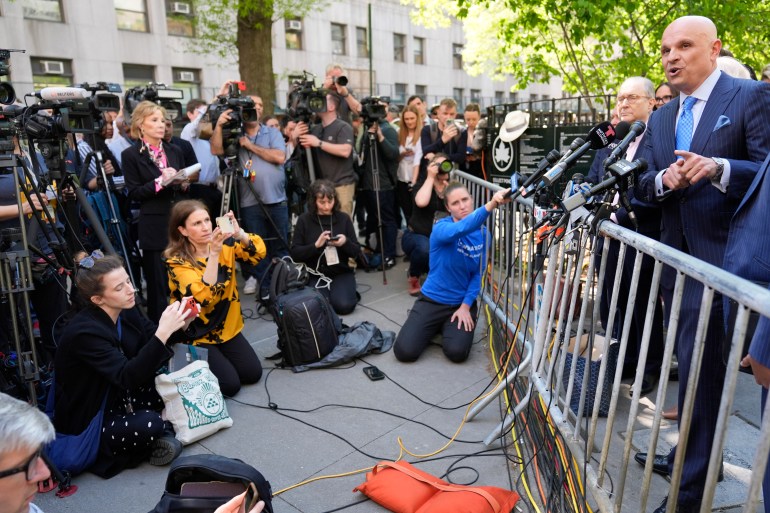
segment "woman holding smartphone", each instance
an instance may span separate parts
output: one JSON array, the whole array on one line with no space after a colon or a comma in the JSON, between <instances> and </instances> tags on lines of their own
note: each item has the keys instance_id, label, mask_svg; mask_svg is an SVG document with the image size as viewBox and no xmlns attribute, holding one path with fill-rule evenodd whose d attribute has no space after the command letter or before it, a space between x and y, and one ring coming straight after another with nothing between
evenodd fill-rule
<instances>
[{"instance_id":1,"label":"woman holding smartphone","mask_svg":"<svg viewBox=\"0 0 770 513\"><path fill-rule=\"evenodd\" d=\"M219 226L214 228L206 206L198 200L187 200L177 203L171 210L168 236L169 244L163 254L166 260L172 300L178 300L186 296L192 296L201 306L199 317L187 331L190 342L208 349L208 361L211 371L218 379L222 393L226 396L233 396L240 390L241 384L255 383L261 378L262 368L258 357L242 332L244 326L237 286L235 267L236 260L254 265L266 255L265 243L258 235L248 234L241 228L231 212L218 221Z\"/></svg>"},{"instance_id":2,"label":"woman holding smartphone","mask_svg":"<svg viewBox=\"0 0 770 513\"><path fill-rule=\"evenodd\" d=\"M320 279L315 285L329 300L332 307L339 316L353 312L357 302L355 273L349 265L349 260L356 257L361 251L350 216L341 211L334 183L328 180L317 180L311 184L308 193L308 211L300 215L295 226L290 255L295 261L304 263L309 267L317 270L332 280L328 287L323 287Z\"/></svg>"}]
</instances>

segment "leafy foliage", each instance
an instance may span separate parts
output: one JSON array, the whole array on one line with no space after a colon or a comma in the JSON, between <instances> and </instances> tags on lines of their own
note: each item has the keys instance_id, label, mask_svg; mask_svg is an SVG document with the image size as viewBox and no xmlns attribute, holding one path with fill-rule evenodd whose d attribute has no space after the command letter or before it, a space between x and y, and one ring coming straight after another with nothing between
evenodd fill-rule
<instances>
[{"instance_id":1,"label":"leafy foliage","mask_svg":"<svg viewBox=\"0 0 770 513\"><path fill-rule=\"evenodd\" d=\"M730 49L738 59L758 70L770 60L767 42L770 37L770 31L765 22L770 2L739 0L725 2L709 0L627 0L623 2L612 0L401 0L403 4L413 6L412 20L427 27L448 26L453 17L463 21L467 42L462 56L467 71L473 75L485 73L497 79L509 75L516 79L520 88L558 76L562 78L566 92L583 94L611 94L622 80L633 75L647 76L656 83L665 79L660 63L659 46L663 30L675 18L689 14L708 16L715 21L724 46Z\"/></svg>"}]
</instances>

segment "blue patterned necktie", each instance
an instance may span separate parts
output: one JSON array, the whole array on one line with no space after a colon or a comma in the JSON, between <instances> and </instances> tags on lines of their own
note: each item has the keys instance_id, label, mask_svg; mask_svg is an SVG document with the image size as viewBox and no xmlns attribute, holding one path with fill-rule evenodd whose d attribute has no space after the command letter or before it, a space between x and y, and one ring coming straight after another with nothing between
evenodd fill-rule
<instances>
[{"instance_id":1,"label":"blue patterned necktie","mask_svg":"<svg viewBox=\"0 0 770 513\"><path fill-rule=\"evenodd\" d=\"M679 150L689 151L691 146L694 124L692 109L697 100L694 96L690 96L684 100L681 113L677 127L676 134L676 149Z\"/></svg>"}]
</instances>

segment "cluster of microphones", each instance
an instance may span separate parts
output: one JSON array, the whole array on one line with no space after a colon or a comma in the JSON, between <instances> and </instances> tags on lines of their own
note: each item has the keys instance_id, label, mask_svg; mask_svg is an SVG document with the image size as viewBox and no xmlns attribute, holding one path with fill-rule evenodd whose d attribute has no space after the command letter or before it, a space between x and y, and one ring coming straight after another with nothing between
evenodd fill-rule
<instances>
[{"instance_id":1,"label":"cluster of microphones","mask_svg":"<svg viewBox=\"0 0 770 513\"><path fill-rule=\"evenodd\" d=\"M635 217L624 192L633 186L635 177L647 169L646 159L627 160L623 158L631 142L644 133L646 126L642 121L629 122L621 121L615 127L606 121L593 127L584 139L578 136L566 151L551 150L539 163L536 170L519 185L519 178L516 172L511 176L511 191L507 194L514 199L518 197L527 198L539 191L552 186L584 155L590 150L598 150L614 144L614 148L603 163L604 179L596 184L586 183L582 175L576 173L566 185L558 213L563 214L594 202L594 198L603 195L609 197L618 191L620 203L629 211L629 217L635 224ZM606 203L606 200L595 204Z\"/></svg>"}]
</instances>

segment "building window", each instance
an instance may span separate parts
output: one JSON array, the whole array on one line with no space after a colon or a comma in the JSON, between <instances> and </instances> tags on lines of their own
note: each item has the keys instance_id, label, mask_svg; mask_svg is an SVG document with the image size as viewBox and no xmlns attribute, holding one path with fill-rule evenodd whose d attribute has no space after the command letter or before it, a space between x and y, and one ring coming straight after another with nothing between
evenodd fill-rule
<instances>
[{"instance_id":1,"label":"building window","mask_svg":"<svg viewBox=\"0 0 770 513\"><path fill-rule=\"evenodd\" d=\"M149 32L146 3L145 0L115 0L115 7L118 29L131 31L144 32Z\"/></svg>"},{"instance_id":2,"label":"building window","mask_svg":"<svg viewBox=\"0 0 770 513\"><path fill-rule=\"evenodd\" d=\"M420 96L425 104L426 102L427 104L427 86L425 85L415 85L415 95Z\"/></svg>"},{"instance_id":3,"label":"building window","mask_svg":"<svg viewBox=\"0 0 770 513\"><path fill-rule=\"evenodd\" d=\"M133 64L123 64L123 74L124 78L123 82L124 86L124 91L133 87L142 86L146 86L147 84L155 81L155 74L154 67L150 66Z\"/></svg>"},{"instance_id":4,"label":"building window","mask_svg":"<svg viewBox=\"0 0 770 513\"><path fill-rule=\"evenodd\" d=\"M453 68L456 69L463 69L463 63L462 59L463 45L453 44L452 46Z\"/></svg>"},{"instance_id":5,"label":"building window","mask_svg":"<svg viewBox=\"0 0 770 513\"><path fill-rule=\"evenodd\" d=\"M369 58L368 40L367 28L363 27L356 27L356 34L357 56L360 58Z\"/></svg>"},{"instance_id":6,"label":"building window","mask_svg":"<svg viewBox=\"0 0 770 513\"><path fill-rule=\"evenodd\" d=\"M298 50L303 50L302 41L303 27L302 20L298 19L287 19L285 22L285 40L287 49Z\"/></svg>"},{"instance_id":7,"label":"building window","mask_svg":"<svg viewBox=\"0 0 770 513\"><path fill-rule=\"evenodd\" d=\"M394 33L393 41L394 49L394 61L399 62L406 62L405 56L406 50L406 37L404 34L400 34Z\"/></svg>"},{"instance_id":8,"label":"building window","mask_svg":"<svg viewBox=\"0 0 770 513\"><path fill-rule=\"evenodd\" d=\"M453 88L453 97L458 104L458 107L462 107L464 105L463 101L464 89L462 88Z\"/></svg>"},{"instance_id":9,"label":"building window","mask_svg":"<svg viewBox=\"0 0 770 513\"><path fill-rule=\"evenodd\" d=\"M172 88L182 90L184 94L183 98L181 101L183 108L189 100L196 98L201 98L200 81L200 70L196 69L180 68L172 68L173 81Z\"/></svg>"},{"instance_id":10,"label":"building window","mask_svg":"<svg viewBox=\"0 0 770 513\"><path fill-rule=\"evenodd\" d=\"M414 63L420 65L426 64L425 57L425 39L420 37L413 37L414 51Z\"/></svg>"},{"instance_id":11,"label":"building window","mask_svg":"<svg viewBox=\"0 0 770 513\"><path fill-rule=\"evenodd\" d=\"M511 93L510 94L509 99L511 103L517 103L520 101L518 92L513 92Z\"/></svg>"},{"instance_id":12,"label":"building window","mask_svg":"<svg viewBox=\"0 0 770 513\"><path fill-rule=\"evenodd\" d=\"M194 37L194 15L192 5L190 1L166 1L166 13L167 29L168 35L186 37Z\"/></svg>"},{"instance_id":13,"label":"building window","mask_svg":"<svg viewBox=\"0 0 770 513\"><path fill-rule=\"evenodd\" d=\"M331 26L332 52L335 55L347 55L346 46L346 25L332 23Z\"/></svg>"},{"instance_id":14,"label":"building window","mask_svg":"<svg viewBox=\"0 0 770 513\"><path fill-rule=\"evenodd\" d=\"M502 91L496 91L495 94L495 104L502 104L504 101L504 92Z\"/></svg>"},{"instance_id":15,"label":"building window","mask_svg":"<svg viewBox=\"0 0 770 513\"><path fill-rule=\"evenodd\" d=\"M23 18L47 21L62 22L63 21L61 2L60 0L23 0L22 4L23 8Z\"/></svg>"},{"instance_id":16,"label":"building window","mask_svg":"<svg viewBox=\"0 0 770 513\"><path fill-rule=\"evenodd\" d=\"M406 101L407 91L407 84L401 83L394 83L394 95L391 101L397 103L403 103Z\"/></svg>"},{"instance_id":17,"label":"building window","mask_svg":"<svg viewBox=\"0 0 770 513\"><path fill-rule=\"evenodd\" d=\"M471 89L470 92L470 101L473 103L480 103L481 97L481 91L477 89Z\"/></svg>"},{"instance_id":18,"label":"building window","mask_svg":"<svg viewBox=\"0 0 770 513\"><path fill-rule=\"evenodd\" d=\"M33 81L33 86L36 92L45 87L60 86L69 86L73 83L72 60L54 58L32 57L31 62Z\"/></svg>"}]
</instances>

